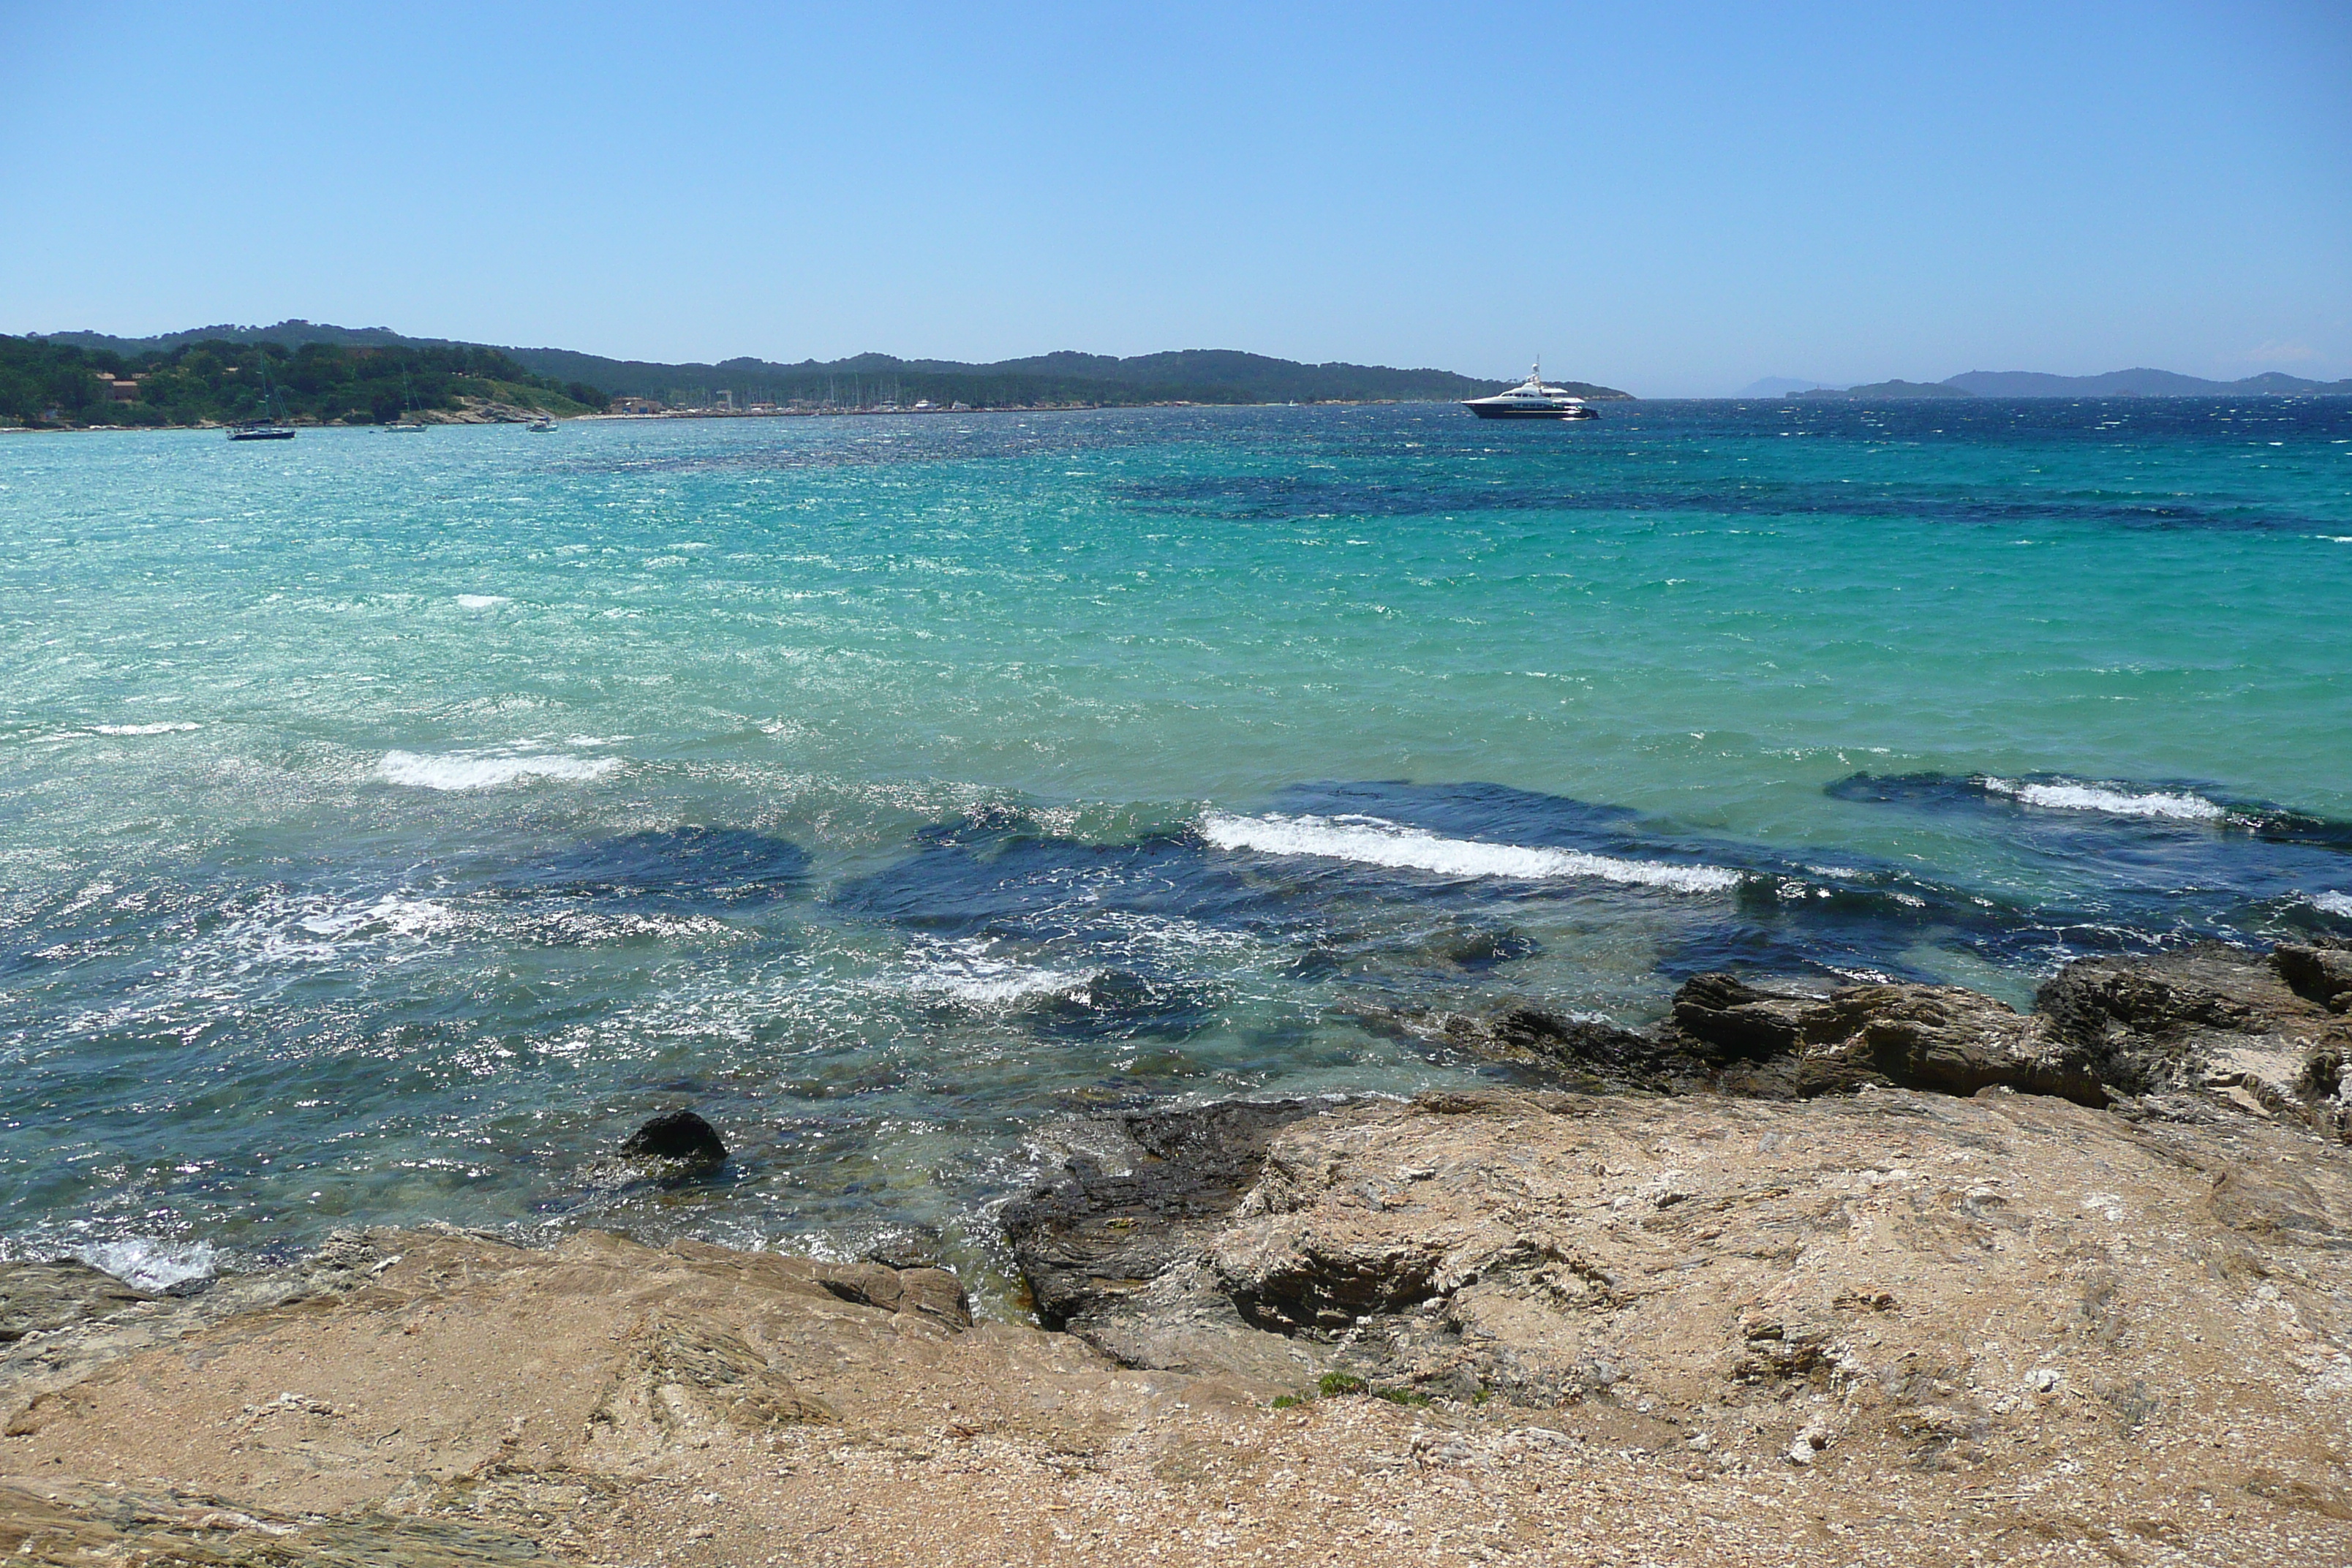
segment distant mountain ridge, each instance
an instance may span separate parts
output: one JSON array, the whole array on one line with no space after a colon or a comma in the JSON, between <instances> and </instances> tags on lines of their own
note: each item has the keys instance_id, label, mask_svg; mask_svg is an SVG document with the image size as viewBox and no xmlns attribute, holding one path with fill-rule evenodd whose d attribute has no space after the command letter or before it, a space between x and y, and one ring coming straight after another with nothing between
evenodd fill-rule
<instances>
[{"instance_id":1,"label":"distant mountain ridge","mask_svg":"<svg viewBox=\"0 0 2352 1568\"><path fill-rule=\"evenodd\" d=\"M1738 398L1773 398L1828 388L1829 384L1816 379L1779 376L1766 376L1750 383L1732 395Z\"/></svg>"},{"instance_id":2,"label":"distant mountain ridge","mask_svg":"<svg viewBox=\"0 0 2352 1568\"><path fill-rule=\"evenodd\" d=\"M2210 380L2157 369L2137 368L2087 376L2066 376L2037 372L1967 372L1931 384L1895 380L1838 388L1820 387L1790 393L1796 397L1853 400L1874 400L1979 396L2014 398L2067 397L2352 395L2352 378L2332 382L2319 382L2273 372L2228 382Z\"/></svg>"},{"instance_id":3,"label":"distant mountain ridge","mask_svg":"<svg viewBox=\"0 0 2352 1568\"><path fill-rule=\"evenodd\" d=\"M747 400L834 402L894 401L1007 405L1454 400L1487 395L1508 384L1427 368L1408 369L1336 363L1307 364L1233 350L1186 350L1122 358L1066 351L990 363L905 359L872 353L832 362L775 363L743 356L714 363L623 361L571 350L463 343L454 340L409 337L383 327L354 329L290 319L267 327L220 325L136 340L74 331L38 335L40 342L130 356L208 341L348 347L488 347L541 376L596 388L610 396L646 397L674 404L705 400L721 389ZM1560 384L1588 399L1626 399L1630 393L1573 381Z\"/></svg>"}]
</instances>

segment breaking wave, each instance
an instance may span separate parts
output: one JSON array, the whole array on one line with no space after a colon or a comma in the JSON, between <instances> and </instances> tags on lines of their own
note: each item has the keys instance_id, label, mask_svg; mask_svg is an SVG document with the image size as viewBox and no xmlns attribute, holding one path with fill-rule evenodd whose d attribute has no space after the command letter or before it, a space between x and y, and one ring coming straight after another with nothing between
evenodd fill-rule
<instances>
[{"instance_id":1,"label":"breaking wave","mask_svg":"<svg viewBox=\"0 0 2352 1568\"><path fill-rule=\"evenodd\" d=\"M377 769L379 775L392 784L454 792L494 788L528 779L541 778L570 782L583 782L600 778L621 767L620 758L587 758L566 755L511 755L473 752L429 753L393 751L384 755Z\"/></svg>"},{"instance_id":2,"label":"breaking wave","mask_svg":"<svg viewBox=\"0 0 2352 1568\"><path fill-rule=\"evenodd\" d=\"M1313 857L1456 877L1522 880L1592 879L1690 893L1727 892L1741 884L1741 873L1722 867L1628 859L1576 850L1450 838L1380 817L1267 815L1255 817L1212 812L1201 822L1201 837L1213 847L1286 857Z\"/></svg>"},{"instance_id":3,"label":"breaking wave","mask_svg":"<svg viewBox=\"0 0 2352 1568\"><path fill-rule=\"evenodd\" d=\"M71 1256L141 1290L162 1291L191 1280L209 1278L218 1271L218 1254L209 1242L177 1242L142 1237L130 1237L72 1248Z\"/></svg>"},{"instance_id":4,"label":"breaking wave","mask_svg":"<svg viewBox=\"0 0 2352 1568\"><path fill-rule=\"evenodd\" d=\"M2050 809L2095 811L2111 815L2187 821L2221 821L2232 815L2223 806L2189 792L2159 791L2136 793L2121 787L2062 781L2043 782L2005 780L1987 775L1979 782L1987 794L2013 799L2026 805Z\"/></svg>"},{"instance_id":5,"label":"breaking wave","mask_svg":"<svg viewBox=\"0 0 2352 1568\"><path fill-rule=\"evenodd\" d=\"M1085 985L1090 978L1087 973L1040 967L987 956L963 943L933 956L903 983L908 993L979 1006L1005 1005L1041 996L1066 994Z\"/></svg>"}]
</instances>

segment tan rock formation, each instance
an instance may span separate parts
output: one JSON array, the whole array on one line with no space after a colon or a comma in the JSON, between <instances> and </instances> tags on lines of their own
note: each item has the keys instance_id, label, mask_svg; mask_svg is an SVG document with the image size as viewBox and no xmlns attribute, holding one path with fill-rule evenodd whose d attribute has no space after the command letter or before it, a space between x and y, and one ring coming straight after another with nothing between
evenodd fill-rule
<instances>
[{"instance_id":1,"label":"tan rock formation","mask_svg":"<svg viewBox=\"0 0 2352 1568\"><path fill-rule=\"evenodd\" d=\"M343 1237L302 1269L231 1279L194 1300L157 1300L53 1266L0 1264L0 1552L46 1563L1357 1563L1394 1561L1658 1563L2331 1563L2352 1561L2352 1161L2330 1118L2342 1095L2330 967L2206 953L2186 967L2081 966L2030 1016L1931 987L1801 995L1712 986L1670 1037L1588 1033L1580 1047L1629 1070L1759 1071L1779 1098L1515 1090L1142 1114L1072 1128L1060 1177L1013 1214L1012 1232L1058 1332L971 1318L952 1275L580 1236L536 1251L451 1231ZM2108 1108L1998 1087L1964 1096L1881 1085L1892 1069L1958 1087L1984 1061L2013 1076L2087 1069ZM2252 1040L2294 1067L2275 1104L2232 1064ZM1805 1064L1844 1061L1851 1093L1798 1088Z\"/></svg>"}]
</instances>

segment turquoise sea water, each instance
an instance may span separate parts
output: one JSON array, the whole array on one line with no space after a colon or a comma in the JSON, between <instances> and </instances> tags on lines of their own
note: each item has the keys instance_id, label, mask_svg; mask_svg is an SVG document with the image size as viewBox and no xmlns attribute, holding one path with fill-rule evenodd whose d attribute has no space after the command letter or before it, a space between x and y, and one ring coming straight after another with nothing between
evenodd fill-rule
<instances>
[{"instance_id":1,"label":"turquoise sea water","mask_svg":"<svg viewBox=\"0 0 2352 1568\"><path fill-rule=\"evenodd\" d=\"M2352 924L2352 399L1895 405L1633 404L1583 426L1479 424L1453 407L1186 410L448 428L413 437L331 430L262 447L194 433L19 437L0 444L0 1221L13 1253L77 1249L155 1279L310 1244L334 1224L434 1218L520 1229L587 1223L795 1247L853 1247L879 1226L923 1226L984 1268L987 1205L1022 1183L1034 1131L1074 1110L1238 1093L1408 1089L1488 1073L1394 1026L1396 1012L1526 998L1641 1022L1692 972L1722 965L1957 979L2019 1001L2068 955ZM599 1162L638 1119L681 1103L711 1116L737 1152L718 1180L679 1189L627 1184Z\"/></svg>"}]
</instances>

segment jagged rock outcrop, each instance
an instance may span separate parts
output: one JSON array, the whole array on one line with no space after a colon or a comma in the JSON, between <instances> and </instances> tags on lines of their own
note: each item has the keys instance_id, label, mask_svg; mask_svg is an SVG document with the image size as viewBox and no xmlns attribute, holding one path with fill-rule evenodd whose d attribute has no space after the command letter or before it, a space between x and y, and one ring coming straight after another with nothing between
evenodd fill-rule
<instances>
[{"instance_id":1,"label":"jagged rock outcrop","mask_svg":"<svg viewBox=\"0 0 2352 1568\"><path fill-rule=\"evenodd\" d=\"M2296 994L2339 1015L2352 1010L2352 946L2331 939L2324 944L2281 943L2273 951L2272 961L2279 974Z\"/></svg>"},{"instance_id":2,"label":"jagged rock outcrop","mask_svg":"<svg viewBox=\"0 0 2352 1568\"><path fill-rule=\"evenodd\" d=\"M2298 952L2266 959L2232 949L2200 949L2154 961L2087 960L2053 980L2031 1015L1959 987L1878 983L1811 990L1702 974L1681 988L1669 1018L1645 1035L1519 1005L1486 1020L1422 1021L1428 1033L1520 1066L1547 1060L1570 1083L1647 1091L1635 1097L1424 1095L1411 1107L1353 1106L1307 1118L1297 1106L1158 1113L1152 1188L1188 1194L1172 1224L1079 1161L1057 1175L1013 1228L1013 1252L1049 1310L1129 1364L1278 1370L1261 1337L1279 1335L1316 1367L1359 1364L1433 1385L1502 1389L1549 1401L1604 1386L1624 1344L1595 1349L1565 1327L1658 1293L1655 1250L1610 1241L1685 1232L1701 1247L1675 1268L1737 1271L1734 1258L1796 1257L1811 1237L1849 1229L1854 1205L1809 1176L1792 1189L1790 1161L1866 1134L1910 1149L1906 1158L1979 1170L1938 1220L1914 1205L1898 1227L1927 1250L1905 1264L1906 1279L1933 1276L1932 1252L1965 1234L1995 1253L2023 1211L2017 1173L2077 1171L2089 1186L2121 1156L2084 1152L2108 1143L2134 1151L2154 1189L2167 1180L2206 1201L2202 1219L2229 1232L2333 1237L2352 1217L2342 1153L2344 1066L2352 1054L2326 964ZM1739 1330L1733 1382L1812 1373L1833 1363L1821 1325L1771 1320ZM2279 1163L2256 1181L2234 1148L2245 1137L2290 1137L2309 1130L2338 1140L2326 1192ZM1706 1193L1684 1179L1697 1163L1764 1173L1750 1190ZM1217 1120L1246 1130L1209 1176L1187 1174L1190 1154L1218 1146ZM1258 1177L1221 1223L1204 1211L1236 1186L1235 1157L1263 1161ZM1691 1152L1675 1165L1624 1127L1665 1128ZM1996 1136L2011 1151L1991 1168L1979 1163ZM1854 1281L1864 1310L1887 1289ZM2131 1131L2135 1121L2168 1130L2157 1143ZM1648 1185L1616 1178L1652 1166ZM1074 1262L1094 1272L1074 1288Z\"/></svg>"},{"instance_id":3,"label":"jagged rock outcrop","mask_svg":"<svg viewBox=\"0 0 2352 1568\"><path fill-rule=\"evenodd\" d=\"M2335 987L2348 955L2340 950L2288 944L2267 955L2214 942L2154 961L2095 958L2073 963L2042 988L2035 1007L2102 1079L2120 1092L2142 1096L2213 1094L2259 1114L2291 1117L2340 1138L2352 1136L2352 1110L2346 1105L2344 1063L2352 1058L2352 1019L2333 1005L2346 994Z\"/></svg>"},{"instance_id":4,"label":"jagged rock outcrop","mask_svg":"<svg viewBox=\"0 0 2352 1568\"><path fill-rule=\"evenodd\" d=\"M1256 1182L1194 1258L1121 1298L1129 1344L1151 1352L1154 1311L1183 1312L1190 1367L1262 1378L1283 1364L1268 1342L1292 1348L1295 1390L1356 1389L1451 1409L1531 1406L1633 1422L1642 1446L1684 1456L1693 1476L1761 1468L1843 1473L1864 1489L1939 1473L1974 1489L2041 1489L2054 1466L2136 1495L2152 1467L2176 1466L2175 1485L2219 1463L2243 1498L2304 1497L2321 1516L2352 1497L2341 1458L2352 1428L2352 1152L2296 1123L2203 1100L2135 1120L2068 1099L1989 1087L1967 1095L1884 1087L1865 1077L1850 1094L1762 1098L1491 1090L1348 1104L1275 1128ZM1843 1017L1825 1023L1808 1004L1767 1056L1804 1058L1809 1030L1964 1084L1981 1051L1934 1065L1971 1017L1995 1035L1992 1060L2044 1060L2049 1021L1913 988L1847 997ZM1710 985L1711 1012L1780 1005ZM1214 1332L1205 1296L1233 1307Z\"/></svg>"},{"instance_id":5,"label":"jagged rock outcrop","mask_svg":"<svg viewBox=\"0 0 2352 1568\"><path fill-rule=\"evenodd\" d=\"M1458 1014L1397 1016L1373 1020L1476 1056L1532 1070L1541 1079L1587 1092L1719 1093L1745 1098L1793 1099L1853 1090L1865 1083L1968 1095L1986 1087L2008 1087L2105 1107L2112 1099L2084 1048L2039 1015L2021 1015L1996 1000L1959 987L1894 983L1811 989L1786 983L1751 983L1730 973L1696 975L1679 988L1667 1018L1645 1033L1520 1003L1483 1019Z\"/></svg>"},{"instance_id":6,"label":"jagged rock outcrop","mask_svg":"<svg viewBox=\"0 0 2352 1568\"><path fill-rule=\"evenodd\" d=\"M1621 1100L1519 1093L1428 1096L1410 1106L1367 1104L1285 1128L1269 1149L1265 1176L1211 1245L1211 1268L1253 1325L1335 1343L1345 1365L1373 1380L1467 1398L1483 1390L1545 1405L1597 1397L1643 1404L1688 1427L1770 1429L1769 1450L1784 1450L1826 1394L1836 1430L1873 1424L1929 1454L1958 1447L1980 1453L2042 1426L2036 1389L2189 1389L2219 1378L2284 1412L2352 1395L2352 1322L2336 1290L2352 1282L2352 1156L2288 1127L2245 1121L2136 1124L2053 1098L1990 1091L1969 1099L1884 1090L1801 1104L1696 1099ZM2250 1344L2239 1325L2248 1302L2292 1300L2297 1348ZM2255 1418L2234 1399L2230 1420Z\"/></svg>"},{"instance_id":7,"label":"jagged rock outcrop","mask_svg":"<svg viewBox=\"0 0 2352 1568\"><path fill-rule=\"evenodd\" d=\"M1668 1016L1645 1033L1520 1003L1482 1018L1458 1014L1388 1014L1366 1021L1527 1071L1538 1079L1589 1092L1716 1093L1755 1099L1802 1099L1876 1085L1967 1095L1990 1087L2054 1096L2093 1107L2182 1093L2219 1098L2261 1114L2290 1116L2340 1136L2352 1137L2344 1069L2352 1059L2352 950L2331 945L2284 944L2269 956L2210 943L2156 959L2104 958L2076 962L2043 987L2031 1014L1965 988L1906 983L1813 986L1716 973L1695 976L1676 992Z\"/></svg>"},{"instance_id":8,"label":"jagged rock outcrop","mask_svg":"<svg viewBox=\"0 0 2352 1568\"><path fill-rule=\"evenodd\" d=\"M1002 1215L1041 1321L1050 1327L1086 1327L1131 1293L1193 1254L1257 1177L1271 1135L1283 1125L1328 1107L1320 1101L1289 1100L1276 1102L1227 1101L1191 1110L1137 1112L1070 1123L1046 1135L1059 1157L1038 1189L1007 1205Z\"/></svg>"}]
</instances>

